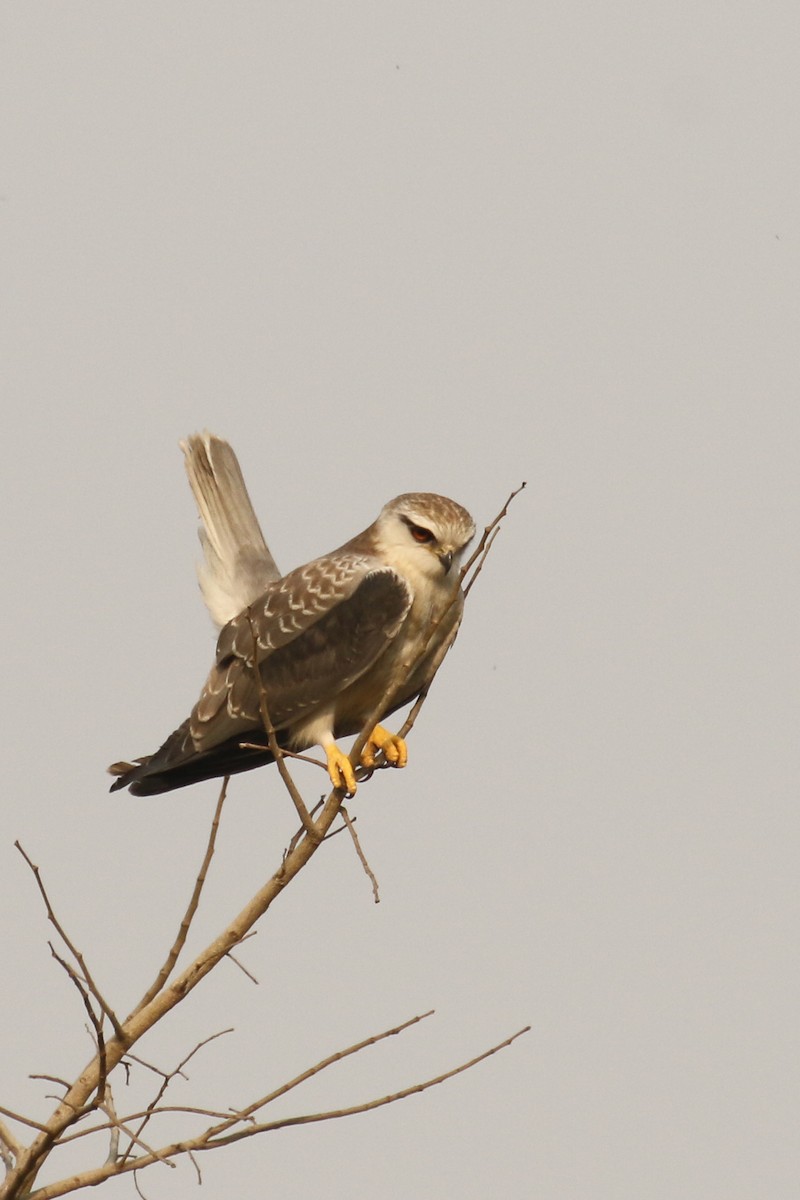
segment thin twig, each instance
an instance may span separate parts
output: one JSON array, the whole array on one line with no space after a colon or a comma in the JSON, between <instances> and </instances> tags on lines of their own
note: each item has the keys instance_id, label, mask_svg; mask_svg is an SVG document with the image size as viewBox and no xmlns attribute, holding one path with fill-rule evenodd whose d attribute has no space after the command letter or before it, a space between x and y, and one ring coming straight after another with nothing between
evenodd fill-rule
<instances>
[{"instance_id":1,"label":"thin twig","mask_svg":"<svg viewBox=\"0 0 800 1200\"><path fill-rule=\"evenodd\" d=\"M210 1115L222 1117L221 1123L206 1131L206 1135L213 1138L244 1121L252 1122L254 1113L276 1100L329 1067L365 1049L391 1037L398 1035L434 1014L434 1010L430 1010L389 1029L368 1037L344 1049L335 1052L247 1106L230 1114L217 1114L211 1110L188 1106L158 1105L158 1100L163 1096L166 1086L161 1089L159 1097L144 1112L126 1115L125 1121L129 1122L144 1117L148 1120L153 1116L165 1113L179 1113ZM98 1125L63 1138L64 1142L73 1141L92 1133L104 1131L108 1126ZM190 1055L169 1075L160 1071L168 1081L177 1074L182 1074L181 1069L189 1059ZM126 1154L121 1161L125 1162Z\"/></svg>"},{"instance_id":2,"label":"thin twig","mask_svg":"<svg viewBox=\"0 0 800 1200\"><path fill-rule=\"evenodd\" d=\"M131 1016L137 1014L159 993L169 977L185 944L193 920L199 906L200 899L214 851L223 807L226 797L229 778L227 775L223 780L213 818L202 863L196 879L191 897L174 942L154 981L133 1010Z\"/></svg>"},{"instance_id":3,"label":"thin twig","mask_svg":"<svg viewBox=\"0 0 800 1200\"><path fill-rule=\"evenodd\" d=\"M499 529L495 529L487 539L481 555L475 567L472 575L464 587L465 600L482 570L486 559L497 536Z\"/></svg>"},{"instance_id":4,"label":"thin twig","mask_svg":"<svg viewBox=\"0 0 800 1200\"><path fill-rule=\"evenodd\" d=\"M284 860L295 850L301 840L305 835L305 830L302 826L292 837L284 854ZM317 813L325 805L325 798L323 795L310 811L309 815L314 818Z\"/></svg>"},{"instance_id":5,"label":"thin twig","mask_svg":"<svg viewBox=\"0 0 800 1200\"><path fill-rule=\"evenodd\" d=\"M152 1147L142 1140L127 1124L128 1118L122 1121L108 1113L110 1119L109 1124L112 1134L112 1142L116 1133L117 1145L120 1132L130 1139L131 1143L136 1145L147 1155L151 1156L155 1160L161 1162L173 1169L178 1165L163 1151ZM110 1161L124 1163L129 1155L129 1150L125 1155L119 1156L115 1153L113 1159L109 1155ZM99 1132L101 1127L96 1127L90 1132Z\"/></svg>"},{"instance_id":6,"label":"thin twig","mask_svg":"<svg viewBox=\"0 0 800 1200\"><path fill-rule=\"evenodd\" d=\"M327 770L326 764L322 762L322 760L311 755L301 753L279 746L280 754L285 758L289 758L313 765L323 770ZM240 741L237 743L240 749L264 750L263 743Z\"/></svg>"},{"instance_id":7,"label":"thin twig","mask_svg":"<svg viewBox=\"0 0 800 1200\"><path fill-rule=\"evenodd\" d=\"M347 825L343 824L335 829L330 831L325 837L324 839L327 843L334 838L348 831ZM357 817L351 818L351 822L354 826L358 818Z\"/></svg>"},{"instance_id":8,"label":"thin twig","mask_svg":"<svg viewBox=\"0 0 800 1200\"><path fill-rule=\"evenodd\" d=\"M235 1131L223 1137L215 1138L196 1149L212 1148L219 1145L227 1145L246 1137L295 1125L314 1123L354 1115L385 1106L438 1085L466 1071L510 1045L518 1038L530 1030L530 1026L526 1026L501 1042L484 1052L450 1070L430 1079L383 1097L346 1108L320 1113L314 1113L257 1124L246 1129Z\"/></svg>"},{"instance_id":9,"label":"thin twig","mask_svg":"<svg viewBox=\"0 0 800 1200\"><path fill-rule=\"evenodd\" d=\"M29 1074L28 1078L35 1080L43 1080L56 1083L68 1090L70 1086L69 1082L59 1077L53 1075L41 1073Z\"/></svg>"},{"instance_id":10,"label":"thin twig","mask_svg":"<svg viewBox=\"0 0 800 1200\"><path fill-rule=\"evenodd\" d=\"M474 551L461 570L461 577L463 581L472 566L482 554L487 541L492 532L500 523L506 515L511 504L515 498L528 484L524 481L510 493L504 505L494 519L485 527L480 540Z\"/></svg>"},{"instance_id":11,"label":"thin twig","mask_svg":"<svg viewBox=\"0 0 800 1200\"><path fill-rule=\"evenodd\" d=\"M380 899L377 879L372 871L364 854L359 840L354 827L354 824L344 806L340 807L340 813L350 834L357 854L364 870L371 882L375 904L379 903Z\"/></svg>"},{"instance_id":12,"label":"thin twig","mask_svg":"<svg viewBox=\"0 0 800 1200\"><path fill-rule=\"evenodd\" d=\"M366 1038L344 1049L333 1053L269 1093L255 1101L229 1118L221 1125L206 1131L209 1137L215 1137L240 1121L251 1118L255 1112L273 1102L332 1065L386 1039L398 1035L434 1014L433 1009L406 1021L397 1026Z\"/></svg>"},{"instance_id":13,"label":"thin twig","mask_svg":"<svg viewBox=\"0 0 800 1200\"><path fill-rule=\"evenodd\" d=\"M143 1058L135 1054L129 1050L126 1054L125 1059L125 1064L132 1062L148 1070L162 1078L167 1078L169 1074L161 1068L149 1062Z\"/></svg>"},{"instance_id":14,"label":"thin twig","mask_svg":"<svg viewBox=\"0 0 800 1200\"><path fill-rule=\"evenodd\" d=\"M178 1075L186 1077L183 1073L183 1069L197 1052L214 1040L234 1031L231 1027L211 1035L199 1042L180 1062L174 1070L168 1073L160 1072L163 1077L161 1084L154 1099L148 1107L128 1146L122 1156L123 1163L129 1158L133 1148L134 1141L138 1141L144 1129L153 1115L153 1111L159 1103L174 1078Z\"/></svg>"},{"instance_id":15,"label":"thin twig","mask_svg":"<svg viewBox=\"0 0 800 1200\"><path fill-rule=\"evenodd\" d=\"M107 1076L107 1063L102 1011L99 1017L95 1012L90 1001L90 993L70 963L57 953L52 943L48 942L51 954L64 970L80 994L85 1008L94 1029L99 1065L99 1069L95 1105L101 1101L105 1091Z\"/></svg>"},{"instance_id":16,"label":"thin twig","mask_svg":"<svg viewBox=\"0 0 800 1200\"><path fill-rule=\"evenodd\" d=\"M330 1111L306 1114L258 1124L249 1123L245 1128L231 1129L247 1117L250 1108L231 1118L226 1130L219 1126L209 1128L194 1138L185 1139L160 1148L159 1153L173 1159L182 1154L188 1155L218 1148L250 1137L284 1128L343 1118L380 1108L434 1087L469 1069L508 1046L529 1030L528 1026L479 1055L442 1074L389 1095L348 1107ZM104 1165L38 1189L30 1194L29 1200L52 1200L78 1188L94 1186L113 1176L138 1171L157 1160L149 1155L138 1159Z\"/></svg>"},{"instance_id":17,"label":"thin twig","mask_svg":"<svg viewBox=\"0 0 800 1200\"><path fill-rule=\"evenodd\" d=\"M188 1149L187 1154L196 1172L198 1185L202 1185L202 1175L200 1167L192 1151Z\"/></svg>"},{"instance_id":18,"label":"thin twig","mask_svg":"<svg viewBox=\"0 0 800 1200\"><path fill-rule=\"evenodd\" d=\"M186 1105L158 1105L157 1107L134 1111L125 1115L124 1121L127 1126L133 1121L167 1114L196 1115L208 1117L218 1120L228 1120L231 1114L230 1109L224 1111L205 1107ZM104 1121L92 1126L80 1129L59 1139L58 1145L62 1146L85 1138L94 1134L106 1132L113 1128L113 1123L109 1121ZM126 1129L127 1134L131 1137L131 1132Z\"/></svg>"},{"instance_id":19,"label":"thin twig","mask_svg":"<svg viewBox=\"0 0 800 1200\"><path fill-rule=\"evenodd\" d=\"M24 1125L42 1132L47 1132L47 1125L38 1122L0 1104L0 1111L3 1115Z\"/></svg>"},{"instance_id":20,"label":"thin twig","mask_svg":"<svg viewBox=\"0 0 800 1200\"><path fill-rule=\"evenodd\" d=\"M14 844L26 862L33 874L45 905L47 916L80 968L87 988L109 1020L117 1037L122 1038L122 1028L117 1017L102 995L89 970L82 954L76 947L57 918L44 885L39 867L32 861L18 840Z\"/></svg>"},{"instance_id":21,"label":"thin twig","mask_svg":"<svg viewBox=\"0 0 800 1200\"><path fill-rule=\"evenodd\" d=\"M229 951L226 957L238 967L255 985L259 986L259 980Z\"/></svg>"}]
</instances>

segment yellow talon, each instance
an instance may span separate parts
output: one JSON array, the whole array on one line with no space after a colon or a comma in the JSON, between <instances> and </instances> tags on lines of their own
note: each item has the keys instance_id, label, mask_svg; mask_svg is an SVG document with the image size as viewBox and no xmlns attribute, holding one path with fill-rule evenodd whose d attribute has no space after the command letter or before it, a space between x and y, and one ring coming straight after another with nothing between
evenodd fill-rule
<instances>
[{"instance_id":1,"label":"yellow talon","mask_svg":"<svg viewBox=\"0 0 800 1200\"><path fill-rule=\"evenodd\" d=\"M392 733L380 725L376 725L369 736L362 752L360 759L362 766L371 771L376 767L375 757L376 751L382 751L386 760L391 766L401 768L406 766L407 760L407 750L405 740Z\"/></svg>"},{"instance_id":2,"label":"yellow talon","mask_svg":"<svg viewBox=\"0 0 800 1200\"><path fill-rule=\"evenodd\" d=\"M334 788L344 790L350 797L355 795L357 787L354 771L348 757L338 747L334 742L324 747L326 755L328 773Z\"/></svg>"}]
</instances>

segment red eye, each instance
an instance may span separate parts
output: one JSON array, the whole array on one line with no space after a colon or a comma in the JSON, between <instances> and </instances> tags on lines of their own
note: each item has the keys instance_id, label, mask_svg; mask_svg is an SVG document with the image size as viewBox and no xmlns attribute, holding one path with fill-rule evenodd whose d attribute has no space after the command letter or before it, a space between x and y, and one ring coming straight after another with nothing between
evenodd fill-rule
<instances>
[{"instance_id":1,"label":"red eye","mask_svg":"<svg viewBox=\"0 0 800 1200\"><path fill-rule=\"evenodd\" d=\"M433 535L430 530L424 528L413 524L409 524L410 531L415 541L421 544L426 544L432 542L434 539Z\"/></svg>"}]
</instances>

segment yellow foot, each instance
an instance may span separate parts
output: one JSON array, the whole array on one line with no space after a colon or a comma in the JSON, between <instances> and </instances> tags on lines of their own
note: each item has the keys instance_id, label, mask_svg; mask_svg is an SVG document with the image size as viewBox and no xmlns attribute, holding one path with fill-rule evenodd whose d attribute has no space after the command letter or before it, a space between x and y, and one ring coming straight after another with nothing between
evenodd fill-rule
<instances>
[{"instance_id":1,"label":"yellow foot","mask_svg":"<svg viewBox=\"0 0 800 1200\"><path fill-rule=\"evenodd\" d=\"M347 756L333 742L324 747L327 760L327 768L333 787L344 791L351 796L355 795L357 786L353 768Z\"/></svg>"},{"instance_id":2,"label":"yellow foot","mask_svg":"<svg viewBox=\"0 0 800 1200\"><path fill-rule=\"evenodd\" d=\"M405 767L407 762L407 750L405 741L400 737L393 734L380 725L376 725L372 731L361 753L360 763L367 769L371 770L375 768L375 755L377 751L382 751L387 762L392 766L400 768Z\"/></svg>"}]
</instances>

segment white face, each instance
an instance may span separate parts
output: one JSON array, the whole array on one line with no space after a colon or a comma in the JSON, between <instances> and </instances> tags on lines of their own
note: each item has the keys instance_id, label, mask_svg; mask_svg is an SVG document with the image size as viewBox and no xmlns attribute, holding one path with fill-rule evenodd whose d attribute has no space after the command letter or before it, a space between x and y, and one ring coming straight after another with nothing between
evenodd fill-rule
<instances>
[{"instance_id":1,"label":"white face","mask_svg":"<svg viewBox=\"0 0 800 1200\"><path fill-rule=\"evenodd\" d=\"M474 525L468 513L462 508L446 498L419 494L399 497L384 507L378 522L378 534L382 546L398 564L408 570L421 573L431 580L449 583L457 579L461 556L464 548L474 534Z\"/></svg>"}]
</instances>

